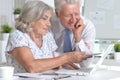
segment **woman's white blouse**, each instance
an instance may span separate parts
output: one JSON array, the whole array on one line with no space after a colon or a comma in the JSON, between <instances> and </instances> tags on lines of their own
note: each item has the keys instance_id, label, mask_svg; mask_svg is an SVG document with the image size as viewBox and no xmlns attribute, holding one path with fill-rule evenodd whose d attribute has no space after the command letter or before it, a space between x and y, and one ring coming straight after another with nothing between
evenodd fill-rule
<instances>
[{"instance_id":1,"label":"woman's white blouse","mask_svg":"<svg viewBox=\"0 0 120 80\"><path fill-rule=\"evenodd\" d=\"M6 49L6 55L7 63L12 66L14 66L15 70L15 72L26 72L24 68L7 52L9 52L16 48L26 46L24 47L28 47L31 51L35 59L51 58L53 57L52 52L54 52L57 48L57 46L55 42L53 37L50 32L46 32L48 33L44 36L43 37L43 43L41 48L38 47L35 43L29 36L28 34L24 33L22 33L22 32L18 30L14 30L10 35L8 41L8 43ZM25 55L25 52L24 53Z\"/></svg>"}]
</instances>

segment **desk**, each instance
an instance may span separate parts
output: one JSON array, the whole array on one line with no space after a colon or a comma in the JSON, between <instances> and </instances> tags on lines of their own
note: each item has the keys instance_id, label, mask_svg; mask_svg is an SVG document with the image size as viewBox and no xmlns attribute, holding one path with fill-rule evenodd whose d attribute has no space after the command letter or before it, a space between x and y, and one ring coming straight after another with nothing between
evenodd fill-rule
<instances>
[{"instance_id":1,"label":"desk","mask_svg":"<svg viewBox=\"0 0 120 80\"><path fill-rule=\"evenodd\" d=\"M87 76L73 76L68 78L60 79L60 80L115 80L115 78L120 78L120 71L105 70L105 69L100 69L98 70L96 72L90 75ZM17 80L41 80L41 79L38 79L38 78L18 78ZM47 80L52 80L52 79L47 79ZM46 80L46 79L42 79L42 80ZM120 80L120 79L117 79L117 80ZM54 79L53 79L54 80Z\"/></svg>"},{"instance_id":2,"label":"desk","mask_svg":"<svg viewBox=\"0 0 120 80\"><path fill-rule=\"evenodd\" d=\"M105 68L109 70L120 71L120 60L109 59L105 59L100 67L101 68ZM96 58L93 63L95 64L98 60L97 58Z\"/></svg>"},{"instance_id":3,"label":"desk","mask_svg":"<svg viewBox=\"0 0 120 80\"><path fill-rule=\"evenodd\" d=\"M103 63L97 71L90 75L86 76L73 76L70 78L62 79L65 80L120 80L120 60L118 61L117 61L113 59L105 59ZM92 63L96 63L98 59L94 59L96 60Z\"/></svg>"},{"instance_id":4,"label":"desk","mask_svg":"<svg viewBox=\"0 0 120 80\"><path fill-rule=\"evenodd\" d=\"M61 79L64 80L111 80L116 78L120 78L120 71L114 71L102 69L97 70L95 73L94 73L90 75L86 76L72 76L71 78Z\"/></svg>"},{"instance_id":5,"label":"desk","mask_svg":"<svg viewBox=\"0 0 120 80\"><path fill-rule=\"evenodd\" d=\"M98 71L96 71L92 74L85 76L72 76L67 78L61 79L59 80L120 80L120 65L120 61L111 60L107 59L105 59L102 66L98 69L96 70ZM20 78L17 80L41 80L41 79L33 78ZM114 67L118 67L119 69L119 71L115 70ZM42 80L46 80L44 79L42 79ZM95 62L97 61L96 59ZM118 78L119 78L119 79L115 79ZM49 80L51 80L50 78Z\"/></svg>"}]
</instances>

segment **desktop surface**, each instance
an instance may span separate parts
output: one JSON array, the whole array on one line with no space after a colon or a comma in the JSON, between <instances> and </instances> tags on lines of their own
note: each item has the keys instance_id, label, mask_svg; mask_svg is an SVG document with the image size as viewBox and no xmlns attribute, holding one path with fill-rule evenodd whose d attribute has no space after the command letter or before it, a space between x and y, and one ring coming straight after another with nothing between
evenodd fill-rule
<instances>
[{"instance_id":1,"label":"desktop surface","mask_svg":"<svg viewBox=\"0 0 120 80\"><path fill-rule=\"evenodd\" d=\"M70 78L62 79L65 80L116 80L114 79L119 78L119 80L120 80L120 72L118 71L114 71L102 69L97 70L95 73L94 73L90 75L84 76L73 76Z\"/></svg>"},{"instance_id":2,"label":"desktop surface","mask_svg":"<svg viewBox=\"0 0 120 80\"><path fill-rule=\"evenodd\" d=\"M108 60L110 59L105 59L102 65L100 66L102 67L100 67L92 74L85 76L73 76L61 79L59 80L120 80L120 61L117 61L113 59ZM41 79L37 77L38 78L34 77L33 78L31 77L20 77L16 79L12 79L15 80L56 80L54 79L43 79L45 78ZM97 59L93 62L96 63ZM23 74L24 76L24 73Z\"/></svg>"},{"instance_id":3,"label":"desktop surface","mask_svg":"<svg viewBox=\"0 0 120 80\"><path fill-rule=\"evenodd\" d=\"M56 80L60 80L120 80L120 71L115 71L103 69L100 69L98 70L94 73L90 75L84 76L72 76L67 78L59 79ZM16 80L54 80L56 79L46 79L32 78L22 78L20 77Z\"/></svg>"}]
</instances>

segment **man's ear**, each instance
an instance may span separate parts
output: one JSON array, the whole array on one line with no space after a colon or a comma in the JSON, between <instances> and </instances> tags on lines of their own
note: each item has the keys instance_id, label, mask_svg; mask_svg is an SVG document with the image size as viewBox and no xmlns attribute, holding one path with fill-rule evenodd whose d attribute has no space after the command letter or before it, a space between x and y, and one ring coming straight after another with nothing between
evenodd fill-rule
<instances>
[{"instance_id":1,"label":"man's ear","mask_svg":"<svg viewBox=\"0 0 120 80\"><path fill-rule=\"evenodd\" d=\"M32 27L35 23L36 22L31 22Z\"/></svg>"},{"instance_id":2,"label":"man's ear","mask_svg":"<svg viewBox=\"0 0 120 80\"><path fill-rule=\"evenodd\" d=\"M55 10L55 13L57 17L59 17L59 13Z\"/></svg>"}]
</instances>

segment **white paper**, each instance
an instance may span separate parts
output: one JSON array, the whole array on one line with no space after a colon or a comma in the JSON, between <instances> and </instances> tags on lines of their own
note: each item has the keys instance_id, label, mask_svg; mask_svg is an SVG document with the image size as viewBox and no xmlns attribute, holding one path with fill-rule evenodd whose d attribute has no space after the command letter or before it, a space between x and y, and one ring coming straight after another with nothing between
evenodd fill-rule
<instances>
[{"instance_id":1,"label":"white paper","mask_svg":"<svg viewBox=\"0 0 120 80\"><path fill-rule=\"evenodd\" d=\"M49 80L54 80L54 77L56 76L52 75L41 75L37 73L17 73L13 75L16 76L22 77L25 78L23 77L32 78L38 78L44 80L42 79Z\"/></svg>"},{"instance_id":2,"label":"white paper","mask_svg":"<svg viewBox=\"0 0 120 80\"><path fill-rule=\"evenodd\" d=\"M114 0L98 0L97 5L98 8L100 8L108 10L113 10L114 8Z\"/></svg>"},{"instance_id":3,"label":"white paper","mask_svg":"<svg viewBox=\"0 0 120 80\"><path fill-rule=\"evenodd\" d=\"M104 12L98 11L93 11L95 12L90 12L89 16L93 23L96 24L105 24L105 12L103 11Z\"/></svg>"},{"instance_id":4,"label":"white paper","mask_svg":"<svg viewBox=\"0 0 120 80\"><path fill-rule=\"evenodd\" d=\"M24 77L23 78L25 77L30 78L37 78L41 80L56 80L65 78L72 77L68 75L59 75L55 73L57 71L55 70L50 70L40 73L15 73L14 76Z\"/></svg>"}]
</instances>

